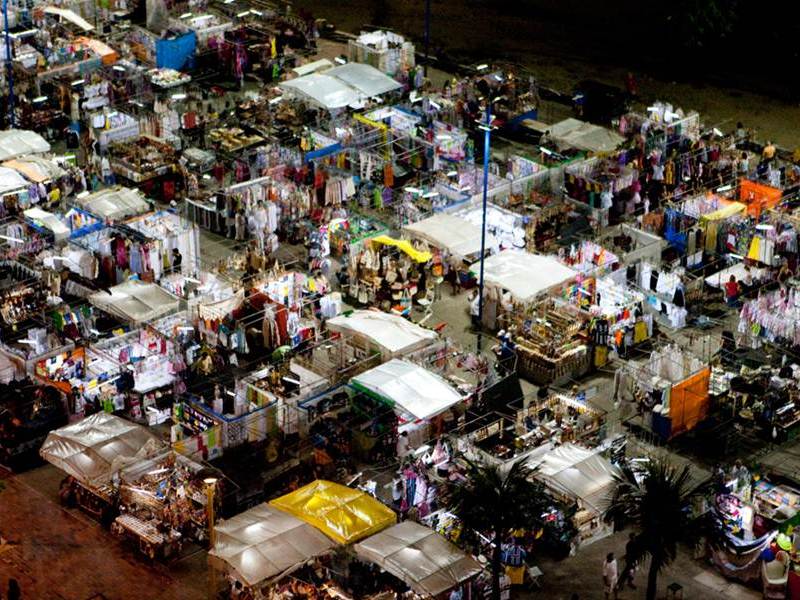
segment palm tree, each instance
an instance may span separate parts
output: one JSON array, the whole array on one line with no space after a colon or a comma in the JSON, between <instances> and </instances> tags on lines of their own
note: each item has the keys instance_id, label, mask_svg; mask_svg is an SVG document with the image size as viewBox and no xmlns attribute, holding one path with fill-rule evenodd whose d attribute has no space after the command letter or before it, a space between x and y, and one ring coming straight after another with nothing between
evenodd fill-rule
<instances>
[{"instance_id":1,"label":"palm tree","mask_svg":"<svg viewBox=\"0 0 800 600\"><path fill-rule=\"evenodd\" d=\"M466 529L476 532L492 532L492 553L491 560L493 600L500 600L499 582L502 566L502 543L510 537L515 529L531 529L541 524L541 515L546 504L543 486L532 478L533 470L521 461L515 463L509 468L481 462L468 462L465 484L452 488L453 511L463 523Z\"/></svg>"},{"instance_id":2,"label":"palm tree","mask_svg":"<svg viewBox=\"0 0 800 600\"><path fill-rule=\"evenodd\" d=\"M626 566L641 563L646 559L650 558L646 596L647 600L654 600L656 596L658 574L676 558L679 544L684 543L695 545L705 529L692 522L690 508L691 502L702 491L692 484L689 465L679 469L662 460L655 460L647 464L638 478L629 468L617 477L616 485L606 516L606 521L616 521L620 519L632 524L637 531L632 537L632 543L626 559Z\"/></svg>"}]
</instances>

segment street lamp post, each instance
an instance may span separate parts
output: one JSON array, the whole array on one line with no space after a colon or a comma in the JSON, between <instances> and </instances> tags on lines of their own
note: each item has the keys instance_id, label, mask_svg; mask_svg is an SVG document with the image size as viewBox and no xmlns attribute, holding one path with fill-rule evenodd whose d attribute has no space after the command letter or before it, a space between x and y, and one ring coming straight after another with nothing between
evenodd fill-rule
<instances>
[{"instance_id":1,"label":"street lamp post","mask_svg":"<svg viewBox=\"0 0 800 600\"><path fill-rule=\"evenodd\" d=\"M13 70L11 51L11 41L9 29L8 10L8 0L2 0L2 10L4 21L4 28L6 68L8 88L8 105L9 127L13 129L15 125L14 106Z\"/></svg>"},{"instance_id":2,"label":"street lamp post","mask_svg":"<svg viewBox=\"0 0 800 600\"><path fill-rule=\"evenodd\" d=\"M484 131L483 172L482 211L481 251L480 258L478 300L478 327L482 326L483 311L484 303L484 266L486 247L486 232L488 184L490 149L490 138L492 127L492 119L491 112L493 99L487 97L486 122L478 126ZM477 351L481 352L481 333L479 329L477 340Z\"/></svg>"},{"instance_id":3,"label":"street lamp post","mask_svg":"<svg viewBox=\"0 0 800 600\"><path fill-rule=\"evenodd\" d=\"M424 50L425 54L424 75L427 79L428 75L429 52L430 36L430 20L431 0L425 0L425 20L424 43L425 47Z\"/></svg>"},{"instance_id":4,"label":"street lamp post","mask_svg":"<svg viewBox=\"0 0 800 600\"><path fill-rule=\"evenodd\" d=\"M213 477L208 477L203 480L206 486L206 505L208 528L209 550L213 549L216 541L215 528L215 497L217 478ZM217 598L216 566L209 564L209 599L213 600Z\"/></svg>"}]
</instances>

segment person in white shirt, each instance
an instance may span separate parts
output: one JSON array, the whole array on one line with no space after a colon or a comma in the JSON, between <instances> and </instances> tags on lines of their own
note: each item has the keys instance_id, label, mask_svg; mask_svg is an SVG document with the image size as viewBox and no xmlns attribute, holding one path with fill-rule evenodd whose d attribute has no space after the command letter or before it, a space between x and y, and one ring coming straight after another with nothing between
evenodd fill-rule
<instances>
[{"instance_id":1,"label":"person in white shirt","mask_svg":"<svg viewBox=\"0 0 800 600\"><path fill-rule=\"evenodd\" d=\"M404 431L398 437L396 445L397 456L401 459L408 455L410 451L410 441L408 437L408 433Z\"/></svg>"},{"instance_id":2,"label":"person in white shirt","mask_svg":"<svg viewBox=\"0 0 800 600\"><path fill-rule=\"evenodd\" d=\"M612 597L616 599L617 595L618 571L618 565L613 553L609 553L603 566L603 576L605 597L607 600Z\"/></svg>"}]
</instances>

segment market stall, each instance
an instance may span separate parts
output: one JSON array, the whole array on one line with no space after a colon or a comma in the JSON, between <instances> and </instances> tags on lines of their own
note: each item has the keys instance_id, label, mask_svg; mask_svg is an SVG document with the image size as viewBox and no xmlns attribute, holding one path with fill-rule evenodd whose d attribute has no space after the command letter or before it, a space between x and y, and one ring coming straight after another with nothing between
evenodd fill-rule
<instances>
[{"instance_id":1,"label":"market stall","mask_svg":"<svg viewBox=\"0 0 800 600\"><path fill-rule=\"evenodd\" d=\"M484 298L484 324L489 330L506 329L514 319L513 315L522 313L518 309L526 305L530 305L543 298L574 280L579 275L576 271L564 265L555 257L531 254L520 250L507 250L490 256L483 263L484 282L487 287ZM474 263L469 270L476 276L480 273L481 263Z\"/></svg>"},{"instance_id":2,"label":"market stall","mask_svg":"<svg viewBox=\"0 0 800 600\"><path fill-rule=\"evenodd\" d=\"M629 424L643 428L666 440L693 429L709 415L709 395L710 366L678 346L669 345L652 352L647 360L638 363L630 362L618 371L615 386L617 397L624 402L633 402L641 415L629 420Z\"/></svg>"},{"instance_id":3,"label":"market stall","mask_svg":"<svg viewBox=\"0 0 800 600\"><path fill-rule=\"evenodd\" d=\"M551 139L559 150L573 148L595 154L601 154L613 152L625 141L624 137L609 129L573 118L570 118L551 125L549 129Z\"/></svg>"},{"instance_id":4,"label":"market stall","mask_svg":"<svg viewBox=\"0 0 800 600\"><path fill-rule=\"evenodd\" d=\"M348 344L356 347L369 354L376 351L385 359L396 358L421 349L436 340L438 336L436 332L417 325L399 316L376 311L364 310L356 310L333 318L326 321L326 329L330 332L340 334Z\"/></svg>"},{"instance_id":5,"label":"market stall","mask_svg":"<svg viewBox=\"0 0 800 600\"><path fill-rule=\"evenodd\" d=\"M780 202L783 196L782 189L742 178L739 182L738 191L738 199L747 206L747 213L757 219L764 212L777 206Z\"/></svg>"},{"instance_id":6,"label":"market stall","mask_svg":"<svg viewBox=\"0 0 800 600\"><path fill-rule=\"evenodd\" d=\"M481 248L481 227L460 216L448 213L440 213L413 223L403 225L403 232L411 238L424 241L430 246L443 252L447 256L479 258ZM488 232L486 238L485 247L489 250L500 248L497 240L492 233Z\"/></svg>"},{"instance_id":7,"label":"market stall","mask_svg":"<svg viewBox=\"0 0 800 600\"><path fill-rule=\"evenodd\" d=\"M271 501L270 505L311 525L339 544L347 544L356 542L385 529L396 522L396 516L393 511L365 493L330 481L316 480L286 495Z\"/></svg>"},{"instance_id":8,"label":"market stall","mask_svg":"<svg viewBox=\"0 0 800 600\"><path fill-rule=\"evenodd\" d=\"M150 205L144 196L138 190L115 185L84 196L77 195L71 202L105 221L116 222L147 213L150 209Z\"/></svg>"},{"instance_id":9,"label":"market stall","mask_svg":"<svg viewBox=\"0 0 800 600\"><path fill-rule=\"evenodd\" d=\"M260 504L229 519L219 522L215 527L215 542L209 553L210 568L218 568L248 588L259 589L269 586L272 581L287 576L313 558L324 554L335 548L335 542L311 525L268 504Z\"/></svg>"},{"instance_id":10,"label":"market stall","mask_svg":"<svg viewBox=\"0 0 800 600\"><path fill-rule=\"evenodd\" d=\"M183 274L191 276L197 273L200 262L200 247L199 230L194 224L172 211L162 210L134 217L125 222L125 226L141 234L158 248L153 259L159 258L163 264L169 264L173 272L178 269ZM181 258L180 266L175 264L176 250Z\"/></svg>"},{"instance_id":11,"label":"market stall","mask_svg":"<svg viewBox=\"0 0 800 600\"><path fill-rule=\"evenodd\" d=\"M392 311L398 314L408 314L414 298L426 298L433 291L431 278L426 278L431 285L430 289L420 285L427 264L434 257L429 251L416 249L409 241L392 238L386 235L380 235L365 240L361 248L351 252L349 257L348 272L350 283L348 294L363 305L378 306L387 312Z\"/></svg>"},{"instance_id":12,"label":"market stall","mask_svg":"<svg viewBox=\"0 0 800 600\"><path fill-rule=\"evenodd\" d=\"M177 155L174 147L156 138L144 134L136 138L122 143L113 144L109 145L110 167L115 175L138 185L142 185L143 189L151 191L152 195L168 202L174 198L175 192L175 172L177 160ZM160 186L156 187L155 179L159 179Z\"/></svg>"},{"instance_id":13,"label":"market stall","mask_svg":"<svg viewBox=\"0 0 800 600\"><path fill-rule=\"evenodd\" d=\"M168 558L177 554L182 545L189 541L202 542L208 538L207 484L202 480L209 476L204 466L170 450L136 462L119 471L119 504L120 514L111 525L111 532L121 538L133 540L141 553L151 558Z\"/></svg>"},{"instance_id":14,"label":"market stall","mask_svg":"<svg viewBox=\"0 0 800 600\"><path fill-rule=\"evenodd\" d=\"M420 366L400 359L393 359L388 362L374 368L351 379L350 385L356 389L381 399L397 409L400 415L411 416L411 421L428 419L459 403L464 399L461 394L442 378Z\"/></svg>"},{"instance_id":15,"label":"market stall","mask_svg":"<svg viewBox=\"0 0 800 600\"><path fill-rule=\"evenodd\" d=\"M592 450L570 443L552 449L542 456L532 457L529 461L530 466L535 469L534 477L544 482L548 491L563 501L576 502L577 510L572 517L578 532L578 544L589 544L613 533L613 527L605 521L604 517L609 505L621 471L602 456L598 450Z\"/></svg>"},{"instance_id":16,"label":"market stall","mask_svg":"<svg viewBox=\"0 0 800 600\"><path fill-rule=\"evenodd\" d=\"M31 154L42 154L50 151L51 147L49 143L40 135L33 131L14 129L0 131L0 160L4 161Z\"/></svg>"},{"instance_id":17,"label":"market stall","mask_svg":"<svg viewBox=\"0 0 800 600\"><path fill-rule=\"evenodd\" d=\"M629 202L639 187L639 173L635 168L625 165L620 165L617 161L596 157L572 163L565 168L565 185L567 197L573 201L576 207L585 207L593 219L601 225L615 224L627 211Z\"/></svg>"},{"instance_id":18,"label":"market stall","mask_svg":"<svg viewBox=\"0 0 800 600\"><path fill-rule=\"evenodd\" d=\"M589 331L590 321L589 314L564 305L562 301L550 298L539 302L525 304L505 318L503 323L514 346L517 356L517 371L522 376L528 378L540 386L569 378L577 378L587 373L592 367L592 339Z\"/></svg>"},{"instance_id":19,"label":"market stall","mask_svg":"<svg viewBox=\"0 0 800 600\"><path fill-rule=\"evenodd\" d=\"M136 280L130 280L124 283L111 287L108 291L96 292L89 297L89 303L130 323L144 323L177 310L179 306L179 299L154 283L147 283Z\"/></svg>"},{"instance_id":20,"label":"market stall","mask_svg":"<svg viewBox=\"0 0 800 600\"><path fill-rule=\"evenodd\" d=\"M89 359L83 380L74 383L84 390L84 398L103 405L106 410L125 413L133 419L153 425L162 423L170 417L176 389L193 354L187 350L198 347L193 327L184 312L163 317L134 331L101 340L91 345L87 353ZM117 385L109 388L108 380Z\"/></svg>"},{"instance_id":21,"label":"market stall","mask_svg":"<svg viewBox=\"0 0 800 600\"><path fill-rule=\"evenodd\" d=\"M410 520L393 526L358 543L354 547L355 555L361 560L376 564L407 584L419 596L433 598L458 587L480 573L484 569L474 558L464 553L446 539L431 529Z\"/></svg>"},{"instance_id":22,"label":"market stall","mask_svg":"<svg viewBox=\"0 0 800 600\"><path fill-rule=\"evenodd\" d=\"M348 57L350 62L366 63L382 72L395 77L402 71L414 67L415 63L414 45L399 34L390 31L378 30L369 32L361 32L357 38L348 41Z\"/></svg>"},{"instance_id":23,"label":"market stall","mask_svg":"<svg viewBox=\"0 0 800 600\"><path fill-rule=\"evenodd\" d=\"M163 446L158 439L144 428L116 416L104 413L97 413L75 423L51 432L40 449L40 456L70 476L67 495L83 509L97 518L106 517L112 512L116 503L116 491L112 483L112 477L123 467L162 450Z\"/></svg>"}]
</instances>

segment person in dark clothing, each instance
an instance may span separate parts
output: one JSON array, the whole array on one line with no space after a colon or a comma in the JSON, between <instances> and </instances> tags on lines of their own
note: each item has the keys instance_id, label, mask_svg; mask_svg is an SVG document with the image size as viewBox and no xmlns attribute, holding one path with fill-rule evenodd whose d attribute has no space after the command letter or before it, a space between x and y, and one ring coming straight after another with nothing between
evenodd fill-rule
<instances>
[{"instance_id":1,"label":"person in dark clothing","mask_svg":"<svg viewBox=\"0 0 800 600\"><path fill-rule=\"evenodd\" d=\"M8 582L7 594L6 595L7 600L20 600L22 596L20 587L16 579L10 578Z\"/></svg>"},{"instance_id":2,"label":"person in dark clothing","mask_svg":"<svg viewBox=\"0 0 800 600\"><path fill-rule=\"evenodd\" d=\"M637 567L636 556L636 537L635 533L630 533L628 542L626 543L625 562L625 566L619 581L618 589L622 589L626 584L632 589L636 589L636 586L633 582Z\"/></svg>"},{"instance_id":3,"label":"person in dark clothing","mask_svg":"<svg viewBox=\"0 0 800 600\"><path fill-rule=\"evenodd\" d=\"M172 268L174 272L178 272L181 270L182 260L182 255L178 248L174 248L172 252Z\"/></svg>"}]
</instances>

